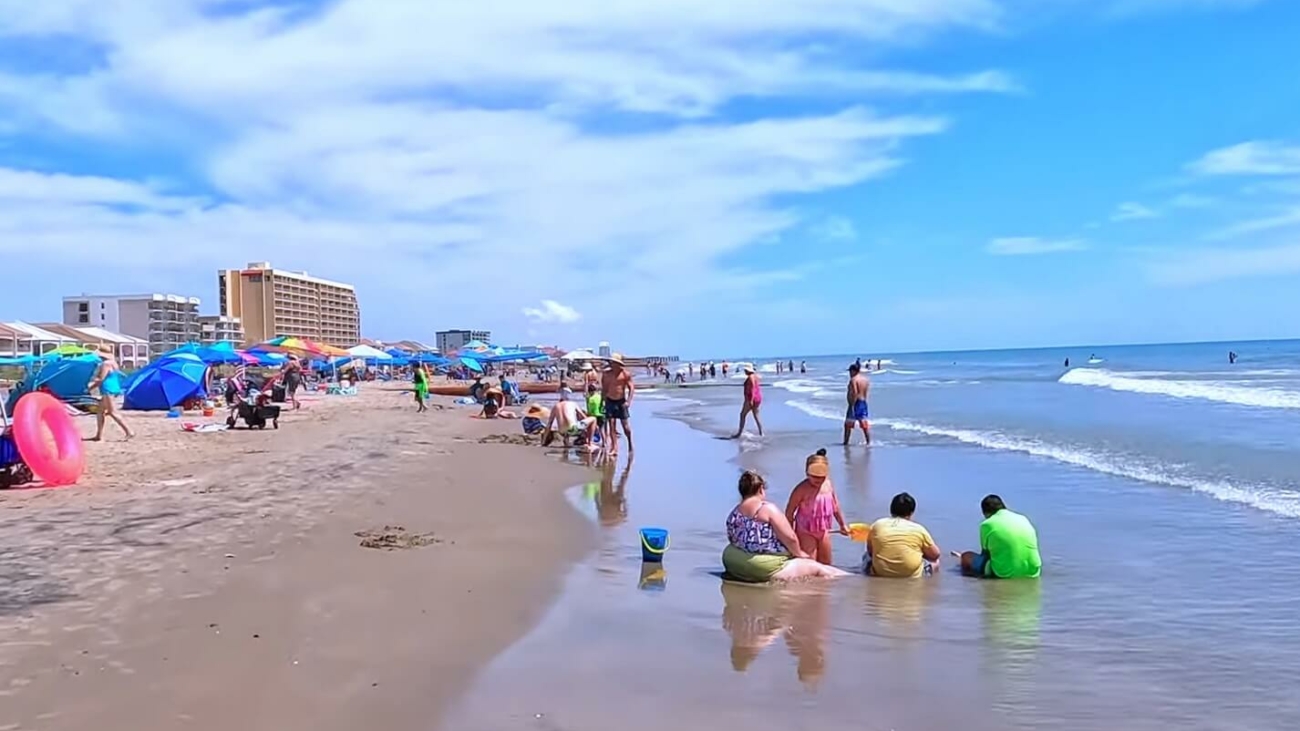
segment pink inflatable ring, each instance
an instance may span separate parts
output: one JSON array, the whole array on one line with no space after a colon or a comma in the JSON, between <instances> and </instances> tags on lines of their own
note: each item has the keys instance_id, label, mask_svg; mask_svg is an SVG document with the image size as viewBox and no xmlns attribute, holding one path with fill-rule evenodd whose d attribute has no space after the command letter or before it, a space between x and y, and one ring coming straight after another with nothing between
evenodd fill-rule
<instances>
[{"instance_id":1,"label":"pink inflatable ring","mask_svg":"<svg viewBox=\"0 0 1300 731\"><path fill-rule=\"evenodd\" d=\"M19 453L34 475L47 485L54 486L75 484L85 470L85 455L80 432L61 401L46 393L34 392L22 396L16 405L13 420L13 439Z\"/></svg>"}]
</instances>

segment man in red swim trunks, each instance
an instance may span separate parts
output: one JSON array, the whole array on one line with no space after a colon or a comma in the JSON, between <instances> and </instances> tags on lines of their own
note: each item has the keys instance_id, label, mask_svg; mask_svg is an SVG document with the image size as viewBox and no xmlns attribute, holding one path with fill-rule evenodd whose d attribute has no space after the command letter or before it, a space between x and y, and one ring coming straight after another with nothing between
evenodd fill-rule
<instances>
[{"instance_id":1,"label":"man in red swim trunks","mask_svg":"<svg viewBox=\"0 0 1300 731\"><path fill-rule=\"evenodd\" d=\"M634 393L633 375L624 367L622 354L615 353L608 359L609 367L603 372L601 380L602 399L608 431L610 455L617 454L618 444L618 425L621 423L628 445L629 454L634 452L632 433L630 426L630 408Z\"/></svg>"}]
</instances>

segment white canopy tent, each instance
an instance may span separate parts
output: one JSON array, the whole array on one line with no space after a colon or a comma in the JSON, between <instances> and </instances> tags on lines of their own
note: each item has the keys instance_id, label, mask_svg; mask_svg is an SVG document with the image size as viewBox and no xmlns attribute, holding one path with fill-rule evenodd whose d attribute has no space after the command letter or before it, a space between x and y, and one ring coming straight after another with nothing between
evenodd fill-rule
<instances>
[{"instance_id":1,"label":"white canopy tent","mask_svg":"<svg viewBox=\"0 0 1300 731\"><path fill-rule=\"evenodd\" d=\"M562 355L562 360L570 361L593 360L600 359L597 355L591 351L586 349L578 349Z\"/></svg>"},{"instance_id":2,"label":"white canopy tent","mask_svg":"<svg viewBox=\"0 0 1300 731\"><path fill-rule=\"evenodd\" d=\"M362 344L348 349L348 353L354 358L382 360L392 360L391 355L383 351L368 345Z\"/></svg>"}]
</instances>

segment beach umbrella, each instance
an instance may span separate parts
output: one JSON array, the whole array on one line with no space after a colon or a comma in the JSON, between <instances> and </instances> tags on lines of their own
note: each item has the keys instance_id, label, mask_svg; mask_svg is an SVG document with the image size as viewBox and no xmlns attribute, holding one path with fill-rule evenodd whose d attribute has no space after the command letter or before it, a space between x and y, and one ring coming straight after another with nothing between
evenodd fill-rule
<instances>
[{"instance_id":1,"label":"beach umbrella","mask_svg":"<svg viewBox=\"0 0 1300 731\"><path fill-rule=\"evenodd\" d=\"M47 352L45 355L50 356L73 356L90 355L95 354L91 350L75 344L65 343Z\"/></svg>"},{"instance_id":2,"label":"beach umbrella","mask_svg":"<svg viewBox=\"0 0 1300 731\"><path fill-rule=\"evenodd\" d=\"M477 372L482 373L483 369L482 365L476 359L463 356L459 358L461 363L471 370Z\"/></svg>"},{"instance_id":3,"label":"beach umbrella","mask_svg":"<svg viewBox=\"0 0 1300 731\"><path fill-rule=\"evenodd\" d=\"M99 359L94 357L75 357L52 361L30 375L14 388L6 408L12 411L20 395L45 388L61 400L71 403L83 403L93 401L88 391L88 385L100 363Z\"/></svg>"},{"instance_id":4,"label":"beach umbrella","mask_svg":"<svg viewBox=\"0 0 1300 731\"><path fill-rule=\"evenodd\" d=\"M490 345L480 340L475 339L468 342L463 345L459 350L468 351L482 352L490 349Z\"/></svg>"},{"instance_id":5,"label":"beach umbrella","mask_svg":"<svg viewBox=\"0 0 1300 731\"><path fill-rule=\"evenodd\" d=\"M158 359L132 375L125 389L124 408L138 410L165 410L191 399L204 397L204 379L207 366L198 355L191 353L180 353Z\"/></svg>"},{"instance_id":6,"label":"beach umbrella","mask_svg":"<svg viewBox=\"0 0 1300 731\"><path fill-rule=\"evenodd\" d=\"M594 360L599 359L597 355L591 351L586 349L578 349L567 353L562 356L563 360L573 361L578 360Z\"/></svg>"}]
</instances>

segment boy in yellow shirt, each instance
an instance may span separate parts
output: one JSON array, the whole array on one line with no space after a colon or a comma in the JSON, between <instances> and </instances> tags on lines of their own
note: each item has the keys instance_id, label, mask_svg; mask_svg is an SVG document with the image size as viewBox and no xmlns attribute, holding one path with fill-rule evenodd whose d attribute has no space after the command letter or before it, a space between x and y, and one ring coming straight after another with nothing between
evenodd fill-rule
<instances>
[{"instance_id":1,"label":"boy in yellow shirt","mask_svg":"<svg viewBox=\"0 0 1300 731\"><path fill-rule=\"evenodd\" d=\"M938 566L942 554L926 528L911 520L916 508L916 500L906 492L894 496L890 507L891 517L878 520L870 528L865 569L870 576L902 578L913 578L931 575Z\"/></svg>"}]
</instances>

